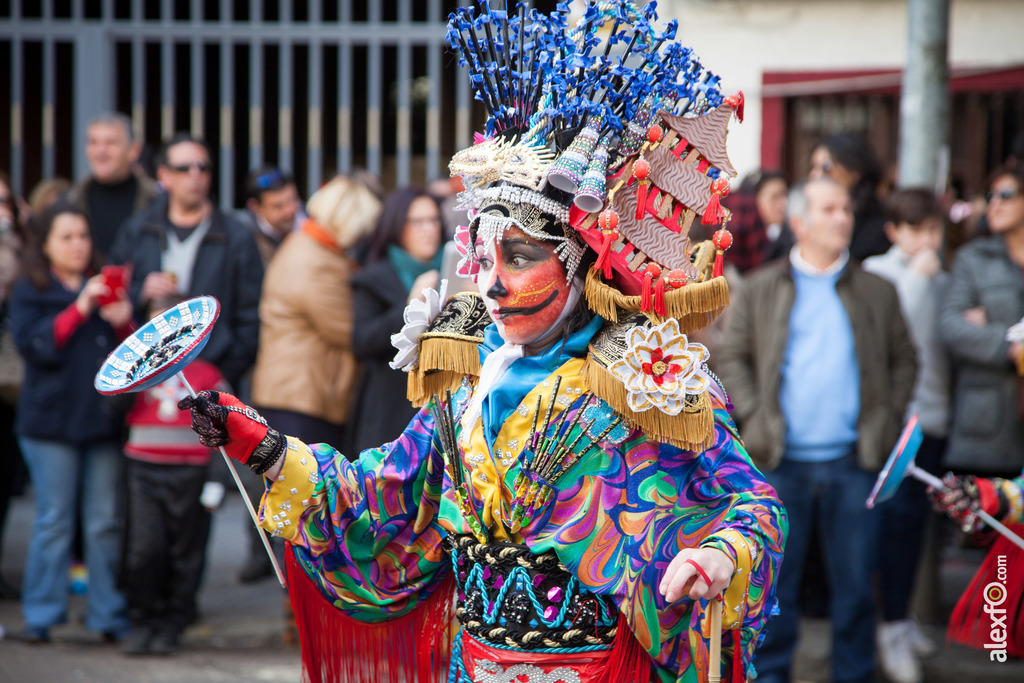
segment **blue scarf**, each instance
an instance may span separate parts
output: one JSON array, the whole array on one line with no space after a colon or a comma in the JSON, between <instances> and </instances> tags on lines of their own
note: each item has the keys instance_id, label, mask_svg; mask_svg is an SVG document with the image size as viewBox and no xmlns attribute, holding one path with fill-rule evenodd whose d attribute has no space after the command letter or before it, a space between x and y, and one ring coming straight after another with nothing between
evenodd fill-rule
<instances>
[{"instance_id":1,"label":"blue scarf","mask_svg":"<svg viewBox=\"0 0 1024 683\"><path fill-rule=\"evenodd\" d=\"M570 359L583 357L587 353L588 344L605 322L600 316L595 316L586 326L568 337L553 344L538 355L519 358L512 362L502 377L494 384L482 403L482 421L486 442L490 448L504 422L519 405L528 393ZM490 353L504 344L496 325L492 323L485 329L484 341L479 348L481 365Z\"/></svg>"}]
</instances>

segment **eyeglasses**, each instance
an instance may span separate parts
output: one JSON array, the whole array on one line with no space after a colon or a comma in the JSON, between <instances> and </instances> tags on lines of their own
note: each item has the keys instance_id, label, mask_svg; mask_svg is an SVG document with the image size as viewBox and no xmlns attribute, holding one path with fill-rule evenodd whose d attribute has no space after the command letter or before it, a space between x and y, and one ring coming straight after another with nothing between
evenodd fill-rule
<instances>
[{"instance_id":1,"label":"eyeglasses","mask_svg":"<svg viewBox=\"0 0 1024 683\"><path fill-rule=\"evenodd\" d=\"M258 189L262 191L270 188L276 185L285 183L285 178L283 173L278 169L273 169L257 177L255 183Z\"/></svg>"},{"instance_id":2,"label":"eyeglasses","mask_svg":"<svg viewBox=\"0 0 1024 683\"><path fill-rule=\"evenodd\" d=\"M442 220L439 216L437 217L427 217L408 219L406 222L407 224L419 227L422 226L432 226L441 224Z\"/></svg>"},{"instance_id":3,"label":"eyeglasses","mask_svg":"<svg viewBox=\"0 0 1024 683\"><path fill-rule=\"evenodd\" d=\"M991 191L986 194L986 200L991 203L994 199L998 199L1002 201L1008 201L1021 195L1021 190L1018 188L1014 189L1004 189L997 192L995 191Z\"/></svg>"},{"instance_id":4,"label":"eyeglasses","mask_svg":"<svg viewBox=\"0 0 1024 683\"><path fill-rule=\"evenodd\" d=\"M816 166L812 166L812 171L816 169L820 169L823 174L829 174L834 168L834 163L830 160L826 158L821 164Z\"/></svg>"},{"instance_id":5,"label":"eyeglasses","mask_svg":"<svg viewBox=\"0 0 1024 683\"><path fill-rule=\"evenodd\" d=\"M197 170L201 173L208 173L211 169L211 163L204 161L198 161L194 162L175 165L167 164L167 168L172 172L182 174L187 173L193 169Z\"/></svg>"}]
</instances>

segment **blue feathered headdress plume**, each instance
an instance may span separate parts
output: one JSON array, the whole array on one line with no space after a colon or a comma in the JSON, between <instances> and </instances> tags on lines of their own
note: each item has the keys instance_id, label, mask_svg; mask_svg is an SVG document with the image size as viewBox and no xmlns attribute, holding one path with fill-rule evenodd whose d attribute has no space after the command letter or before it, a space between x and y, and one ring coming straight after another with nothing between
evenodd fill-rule
<instances>
[{"instance_id":1,"label":"blue feathered headdress plume","mask_svg":"<svg viewBox=\"0 0 1024 683\"><path fill-rule=\"evenodd\" d=\"M615 141L626 126L642 109L666 110L676 115L717 107L722 100L717 77L704 69L691 51L674 42L678 24L673 19L658 30L655 1L638 8L631 0L612 0L600 3L588 0L584 14L572 29L567 25L568 3L558 3L555 11L545 15L518 2L512 10L504 0L494 9L488 0L477 0L475 7L461 8L450 15L446 42L460 55L460 63L469 70L475 97L484 104L489 115L485 129L489 136L528 137L528 143L564 148L592 116L601 118L601 137L608 135Z\"/></svg>"}]
</instances>

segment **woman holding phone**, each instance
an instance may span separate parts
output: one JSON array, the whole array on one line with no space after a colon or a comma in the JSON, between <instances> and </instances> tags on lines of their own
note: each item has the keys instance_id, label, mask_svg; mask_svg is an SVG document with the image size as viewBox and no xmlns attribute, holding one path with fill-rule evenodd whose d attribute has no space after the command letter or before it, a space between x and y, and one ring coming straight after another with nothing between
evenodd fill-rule
<instances>
[{"instance_id":1,"label":"woman holding phone","mask_svg":"<svg viewBox=\"0 0 1024 683\"><path fill-rule=\"evenodd\" d=\"M115 587L119 540L119 525L115 509L120 456L120 420L94 392L93 377L105 358L133 329L132 306L123 292L112 291L98 266L85 216L78 209L59 204L45 211L32 226L23 263L23 274L14 287L10 303L10 319L15 343L25 362L25 378L18 406L16 430L36 495L36 514L24 575L22 606L25 627L21 639L38 644L50 641L50 627L66 621L68 593L66 581L78 508L82 510L85 539L85 558L90 577L85 625L110 640L117 640L128 626L124 596Z\"/></svg>"}]
</instances>

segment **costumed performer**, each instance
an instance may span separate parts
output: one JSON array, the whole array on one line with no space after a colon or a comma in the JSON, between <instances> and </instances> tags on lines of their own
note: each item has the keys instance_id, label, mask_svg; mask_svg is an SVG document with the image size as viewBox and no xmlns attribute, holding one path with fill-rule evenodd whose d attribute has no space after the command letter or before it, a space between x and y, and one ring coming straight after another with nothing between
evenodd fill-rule
<instances>
[{"instance_id":1,"label":"costumed performer","mask_svg":"<svg viewBox=\"0 0 1024 683\"><path fill-rule=\"evenodd\" d=\"M980 567L960 598L950 617L947 633L950 640L987 651L992 661L1006 662L1008 656L1024 658L1024 580L1018 568L1024 565L1024 552L1002 534L998 534ZM970 475L958 476L948 472L942 479L947 489L940 491L928 490L937 511L945 513L960 525L965 533L981 533L985 525L979 518L978 511L982 510L1020 536L1024 534L1024 474L1012 479L975 477Z\"/></svg>"},{"instance_id":2,"label":"costumed performer","mask_svg":"<svg viewBox=\"0 0 1024 683\"><path fill-rule=\"evenodd\" d=\"M745 681L759 636L775 606L774 588L786 532L785 509L748 458L727 410L728 397L706 365L708 351L685 336L713 320L729 302L721 267L729 233L692 248L687 234L695 217L713 225L729 217L720 201L734 172L724 149L727 123L742 108L742 96L722 99L716 79L674 40L675 22L656 32L653 3L640 10L621 0L587 6L586 15L570 30L564 7L546 16L533 11L458 10L449 23L449 42L460 54L490 115L485 136L450 162L467 187L462 199L472 219L456 236L464 254L459 273L475 278L479 292L446 297L431 290L408 309L394 366L407 370L410 399L423 406L399 438L349 461L328 444L307 445L270 429L256 412L226 394L208 393L183 401L204 444L218 444L269 481L260 511L263 527L289 540L288 585L298 617L306 676L311 680L436 680L447 667L448 682L704 681L708 676ZM708 602L724 599L722 662L711 652ZM447 655L452 606L460 625ZM605 25L616 52L599 45Z\"/></svg>"}]
</instances>

